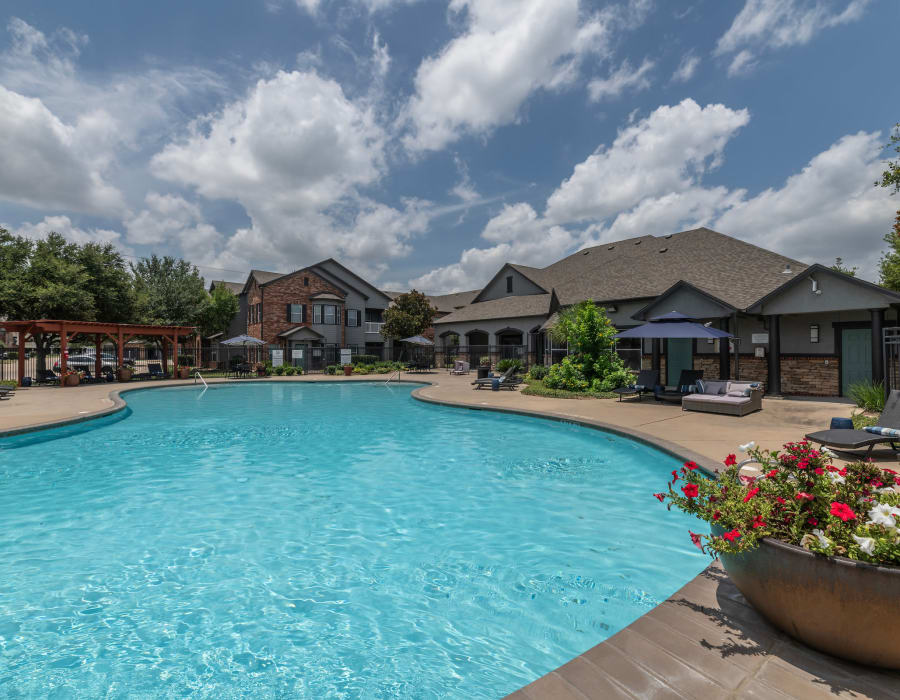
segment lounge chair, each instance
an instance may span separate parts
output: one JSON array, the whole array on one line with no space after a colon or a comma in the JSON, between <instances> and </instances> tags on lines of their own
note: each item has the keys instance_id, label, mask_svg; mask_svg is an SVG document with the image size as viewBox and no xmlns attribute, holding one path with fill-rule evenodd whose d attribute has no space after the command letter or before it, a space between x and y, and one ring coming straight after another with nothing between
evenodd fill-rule
<instances>
[{"instance_id":1,"label":"lounge chair","mask_svg":"<svg viewBox=\"0 0 900 700\"><path fill-rule=\"evenodd\" d=\"M900 450L900 434L884 434L880 435L866 430L846 429L830 429L810 433L805 436L807 440L827 447L842 450L856 450L868 447L866 457L870 456L875 446L881 444L889 444L891 449L895 451ZM895 431L900 431L900 390L891 390L886 402L885 407L878 420L877 427L883 428Z\"/></svg>"},{"instance_id":2,"label":"lounge chair","mask_svg":"<svg viewBox=\"0 0 900 700\"><path fill-rule=\"evenodd\" d=\"M148 363L148 374L150 378L161 379L166 379L170 376L168 373L164 372L160 363Z\"/></svg>"},{"instance_id":3,"label":"lounge chair","mask_svg":"<svg viewBox=\"0 0 900 700\"><path fill-rule=\"evenodd\" d=\"M37 383L46 384L58 384L60 380L59 376L51 369L45 369L43 370L38 370L36 380Z\"/></svg>"},{"instance_id":4,"label":"lounge chair","mask_svg":"<svg viewBox=\"0 0 900 700\"><path fill-rule=\"evenodd\" d=\"M469 373L470 369L469 363L465 361L461 360L456 360L454 367L450 372L450 374L458 375L467 374Z\"/></svg>"},{"instance_id":5,"label":"lounge chair","mask_svg":"<svg viewBox=\"0 0 900 700\"><path fill-rule=\"evenodd\" d=\"M650 369L652 370L640 370L634 384L613 389L613 392L619 394L619 401L621 401L623 396L628 396L637 395L640 401L644 393L653 393L658 385L659 375L659 371Z\"/></svg>"},{"instance_id":6,"label":"lounge chair","mask_svg":"<svg viewBox=\"0 0 900 700\"><path fill-rule=\"evenodd\" d=\"M677 387L673 390L667 390L660 388L654 390L654 395L657 401L662 401L676 403L680 404L683 397L691 392L690 387L695 386L697 380L703 378L703 370L688 370L686 369L681 371Z\"/></svg>"},{"instance_id":7,"label":"lounge chair","mask_svg":"<svg viewBox=\"0 0 900 700\"><path fill-rule=\"evenodd\" d=\"M500 388L514 388L523 382L522 380L515 378L514 374L517 368L514 366L509 368L502 374L498 377L490 377L474 380L471 384L477 389L484 387L491 388L494 380L498 380Z\"/></svg>"}]
</instances>

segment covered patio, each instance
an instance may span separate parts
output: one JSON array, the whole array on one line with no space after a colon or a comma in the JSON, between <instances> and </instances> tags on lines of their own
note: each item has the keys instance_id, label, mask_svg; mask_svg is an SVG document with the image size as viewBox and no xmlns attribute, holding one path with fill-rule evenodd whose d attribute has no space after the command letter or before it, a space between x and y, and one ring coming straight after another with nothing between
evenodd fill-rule
<instances>
[{"instance_id":1,"label":"covered patio","mask_svg":"<svg viewBox=\"0 0 900 700\"><path fill-rule=\"evenodd\" d=\"M102 365L102 344L107 339L117 346L117 362L120 367L123 363L125 343L136 337L161 338L163 347L162 360L163 371L168 372L168 347L171 342L173 350L173 365L177 367L178 361L178 343L196 334L196 327L190 326L129 324L82 321L38 319L39 320L1 321L0 326L8 332L18 333L18 361L17 382L20 387L25 374L26 342L36 335L50 334L59 336L60 344L60 373L65 374L67 370L67 355L68 345L74 337L81 335L92 336L94 340L95 354L95 375L100 376Z\"/></svg>"}]
</instances>

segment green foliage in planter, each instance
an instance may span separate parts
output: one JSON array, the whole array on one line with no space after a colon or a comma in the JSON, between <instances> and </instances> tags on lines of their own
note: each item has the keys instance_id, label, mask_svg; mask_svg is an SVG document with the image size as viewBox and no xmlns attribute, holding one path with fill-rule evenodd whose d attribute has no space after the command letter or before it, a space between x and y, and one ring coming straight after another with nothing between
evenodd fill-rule
<instances>
[{"instance_id":1,"label":"green foliage in planter","mask_svg":"<svg viewBox=\"0 0 900 700\"><path fill-rule=\"evenodd\" d=\"M497 370L502 373L505 372L512 367L514 370L513 374L521 372L523 365L520 359L514 358L501 359L497 364Z\"/></svg>"},{"instance_id":2,"label":"green foliage in planter","mask_svg":"<svg viewBox=\"0 0 900 700\"><path fill-rule=\"evenodd\" d=\"M327 365L325 369L325 373L329 375L336 375L342 373L341 365L335 364L331 365Z\"/></svg>"},{"instance_id":3,"label":"green foliage in planter","mask_svg":"<svg viewBox=\"0 0 900 700\"><path fill-rule=\"evenodd\" d=\"M520 392L521 394L551 398L578 399L601 399L616 398L617 394L610 392L604 392L582 391L575 392L561 389L548 388L542 380L529 379L528 383Z\"/></svg>"},{"instance_id":4,"label":"green foliage in planter","mask_svg":"<svg viewBox=\"0 0 900 700\"><path fill-rule=\"evenodd\" d=\"M881 413L884 409L885 399L883 382L873 382L870 380L865 380L850 385L848 389L848 395L856 404L859 407L866 411L876 412Z\"/></svg>"},{"instance_id":5,"label":"green foliage in planter","mask_svg":"<svg viewBox=\"0 0 900 700\"><path fill-rule=\"evenodd\" d=\"M874 416L868 416L860 412L856 412L851 415L854 429L861 430L868 426L872 426L877 425L878 418Z\"/></svg>"},{"instance_id":6,"label":"green foliage in planter","mask_svg":"<svg viewBox=\"0 0 900 700\"><path fill-rule=\"evenodd\" d=\"M484 355L479 358L479 365L482 366L488 366L488 368L491 364L491 359L489 355Z\"/></svg>"},{"instance_id":7,"label":"green foliage in planter","mask_svg":"<svg viewBox=\"0 0 900 700\"><path fill-rule=\"evenodd\" d=\"M533 365L530 369L527 376L531 380L543 380L547 375L549 371L548 367L544 365Z\"/></svg>"},{"instance_id":8,"label":"green foliage in planter","mask_svg":"<svg viewBox=\"0 0 900 700\"><path fill-rule=\"evenodd\" d=\"M701 474L694 462L688 462L679 470L674 470L666 492L654 494L657 499L723 528L724 534L715 536L689 533L695 546L714 555L721 553L735 554L754 549L762 538L770 537L825 555L838 555L878 564L900 565L900 492L893 487L900 486L898 472L867 462L857 462L838 468L832 464L832 452L814 449L807 441L786 444L781 452L750 449L749 454L757 463L762 475L756 478L740 474L735 454L729 455L724 462L726 467L715 480Z\"/></svg>"}]
</instances>

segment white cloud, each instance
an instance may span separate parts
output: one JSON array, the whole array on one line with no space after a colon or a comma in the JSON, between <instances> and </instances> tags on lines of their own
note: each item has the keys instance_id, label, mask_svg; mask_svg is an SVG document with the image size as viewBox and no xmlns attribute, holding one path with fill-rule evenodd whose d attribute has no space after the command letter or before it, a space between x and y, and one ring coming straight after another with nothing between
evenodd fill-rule
<instances>
[{"instance_id":1,"label":"white cloud","mask_svg":"<svg viewBox=\"0 0 900 700\"><path fill-rule=\"evenodd\" d=\"M738 130L749 122L749 112L745 109L733 110L720 104L711 104L702 108L690 98L677 105L659 107L647 117L621 130L611 146L601 147L575 168L571 176L549 197L545 216L549 221L557 223L591 220L602 220L634 206L647 197L685 190L694 185L703 173L721 164L725 146Z\"/></svg>"},{"instance_id":2,"label":"white cloud","mask_svg":"<svg viewBox=\"0 0 900 700\"><path fill-rule=\"evenodd\" d=\"M677 68L674 72L671 79L674 82L687 82L692 78L700 64L701 58L689 50L682 58Z\"/></svg>"},{"instance_id":3,"label":"white cloud","mask_svg":"<svg viewBox=\"0 0 900 700\"><path fill-rule=\"evenodd\" d=\"M611 32L638 24L647 13L647 3L633 3L629 6L608 8L587 18L579 10L579 0L451 0L450 10L465 16L466 30L447 44L439 54L425 59L419 66L415 80L415 93L407 105L404 117L413 130L403 140L411 151L439 150L464 134L484 135L496 127L516 122L520 117L520 108L530 95L539 89L557 89L572 82L577 74L579 63L586 54L593 52L606 57Z\"/></svg>"},{"instance_id":4,"label":"white cloud","mask_svg":"<svg viewBox=\"0 0 900 700\"><path fill-rule=\"evenodd\" d=\"M633 69L628 59L623 60L620 66L605 79L593 79L588 84L588 93L591 101L599 101L605 98L615 98L621 95L625 90L630 89L637 91L648 89L651 83L647 75L654 67L654 62L645 57L639 68Z\"/></svg>"},{"instance_id":5,"label":"white cloud","mask_svg":"<svg viewBox=\"0 0 900 700\"><path fill-rule=\"evenodd\" d=\"M80 244L93 243L114 243L120 251L127 254L131 252L130 248L123 246L120 233L109 229L95 228L84 229L76 226L68 216L58 215L56 216L47 216L41 221L36 223L24 222L17 227L4 224L0 227L5 228L18 235L33 239L43 239L51 232L58 233L71 242Z\"/></svg>"},{"instance_id":6,"label":"white cloud","mask_svg":"<svg viewBox=\"0 0 900 700\"><path fill-rule=\"evenodd\" d=\"M756 56L764 50L775 50L790 46L807 44L820 31L858 20L865 10L870 0L852 0L846 4L819 0L747 0L727 32L718 40L715 55L736 54L729 67L729 76L748 72L756 63Z\"/></svg>"},{"instance_id":7,"label":"white cloud","mask_svg":"<svg viewBox=\"0 0 900 700\"><path fill-rule=\"evenodd\" d=\"M770 188L753 197L744 199L727 209L715 223L717 229L802 260L829 263L839 256L850 266L858 266L865 277L874 281L876 264L883 246L881 238L889 229L898 205L886 190L872 185L883 169L880 158L883 134L860 132L845 136L811 159L800 172L789 177L781 188Z\"/></svg>"}]
</instances>

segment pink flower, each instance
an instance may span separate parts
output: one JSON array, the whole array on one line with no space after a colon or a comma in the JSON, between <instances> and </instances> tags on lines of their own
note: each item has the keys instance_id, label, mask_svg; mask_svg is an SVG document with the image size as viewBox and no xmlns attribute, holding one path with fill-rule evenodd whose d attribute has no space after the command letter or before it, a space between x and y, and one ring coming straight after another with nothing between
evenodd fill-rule
<instances>
[{"instance_id":1,"label":"pink flower","mask_svg":"<svg viewBox=\"0 0 900 700\"><path fill-rule=\"evenodd\" d=\"M811 494L801 491L796 494L795 498L798 500L806 500L810 501L814 500L815 496Z\"/></svg>"},{"instance_id":2,"label":"pink flower","mask_svg":"<svg viewBox=\"0 0 900 700\"><path fill-rule=\"evenodd\" d=\"M663 502L665 497L666 496L662 493L654 493L653 495L661 502Z\"/></svg>"},{"instance_id":3,"label":"pink flower","mask_svg":"<svg viewBox=\"0 0 900 700\"><path fill-rule=\"evenodd\" d=\"M814 473L818 475L823 475L825 472L824 468L818 467L814 469Z\"/></svg>"},{"instance_id":4,"label":"pink flower","mask_svg":"<svg viewBox=\"0 0 900 700\"><path fill-rule=\"evenodd\" d=\"M702 541L702 536L689 530L689 532L692 542L696 547L702 551L704 551Z\"/></svg>"}]
</instances>

